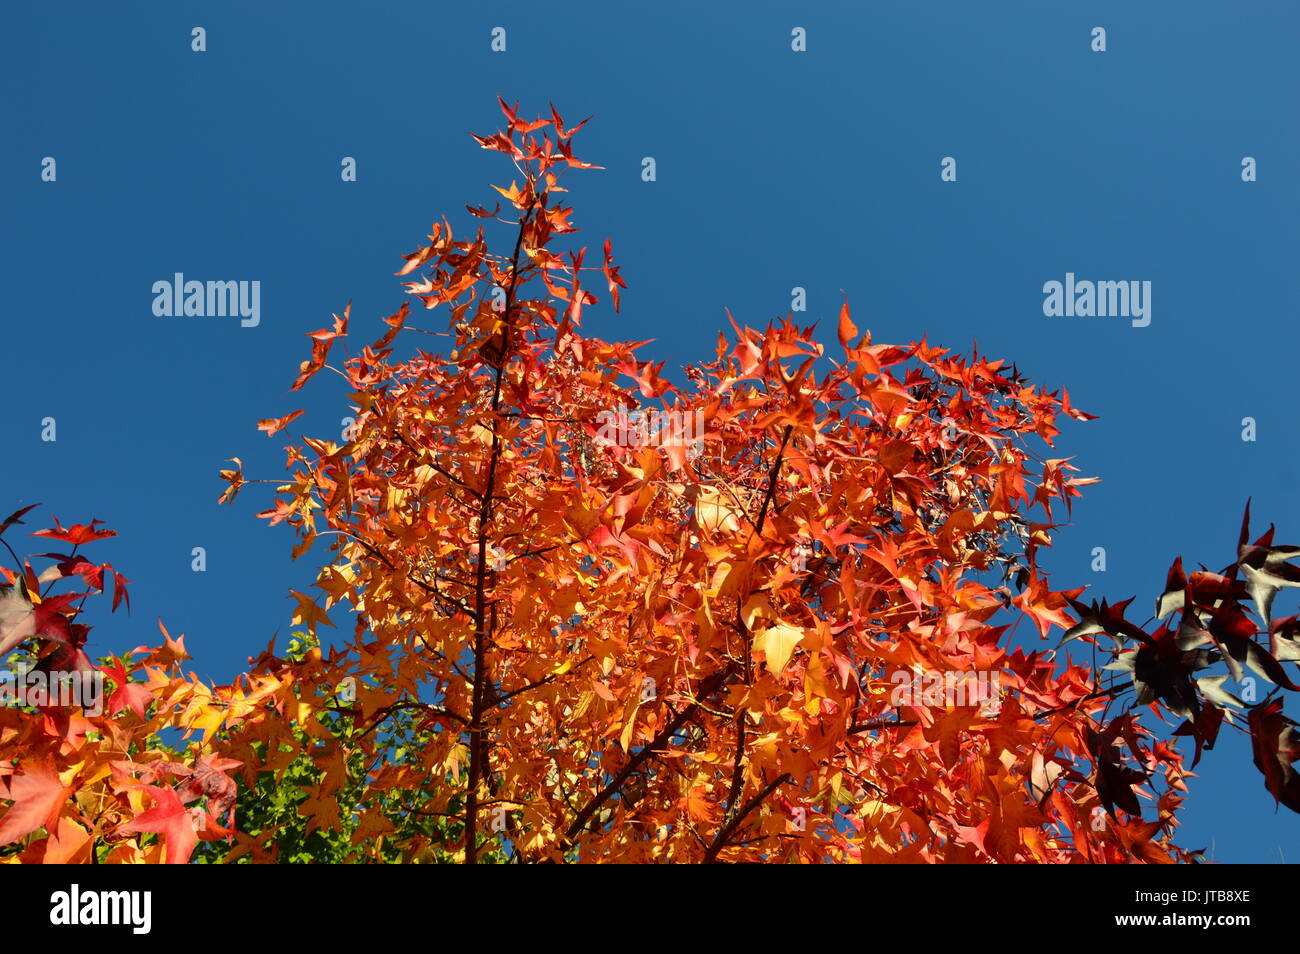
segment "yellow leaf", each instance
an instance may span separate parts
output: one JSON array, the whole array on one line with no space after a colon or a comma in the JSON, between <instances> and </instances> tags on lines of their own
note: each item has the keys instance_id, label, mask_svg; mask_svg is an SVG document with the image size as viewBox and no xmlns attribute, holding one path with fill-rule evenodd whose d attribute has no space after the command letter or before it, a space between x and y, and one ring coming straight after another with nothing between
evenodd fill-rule
<instances>
[{"instance_id":1,"label":"yellow leaf","mask_svg":"<svg viewBox=\"0 0 1300 954\"><path fill-rule=\"evenodd\" d=\"M225 717L225 711L208 706L203 706L200 710L198 715L186 723L187 728L201 730L203 734L203 742L207 742L211 735L221 727Z\"/></svg>"},{"instance_id":2,"label":"yellow leaf","mask_svg":"<svg viewBox=\"0 0 1300 954\"><path fill-rule=\"evenodd\" d=\"M742 610L742 619L746 627L753 629L756 619L773 616L772 608L766 596L761 593L757 593L747 602Z\"/></svg>"},{"instance_id":3,"label":"yellow leaf","mask_svg":"<svg viewBox=\"0 0 1300 954\"><path fill-rule=\"evenodd\" d=\"M625 752L629 750L635 725L635 720L640 704L640 693L633 693L629 698L624 713L624 723L620 739L621 746Z\"/></svg>"},{"instance_id":4,"label":"yellow leaf","mask_svg":"<svg viewBox=\"0 0 1300 954\"><path fill-rule=\"evenodd\" d=\"M293 624L304 623L313 635L319 622L332 628L334 625L310 596L291 589L290 594L298 603L291 618Z\"/></svg>"},{"instance_id":5,"label":"yellow leaf","mask_svg":"<svg viewBox=\"0 0 1300 954\"><path fill-rule=\"evenodd\" d=\"M586 712L596 697L595 691L587 690L580 693L578 702L572 713L572 718L577 719L582 717Z\"/></svg>"},{"instance_id":6,"label":"yellow leaf","mask_svg":"<svg viewBox=\"0 0 1300 954\"><path fill-rule=\"evenodd\" d=\"M820 655L811 651L804 678L805 696L805 712L814 716L820 712L822 699L831 694L831 684L827 677L827 671Z\"/></svg>"},{"instance_id":7,"label":"yellow leaf","mask_svg":"<svg viewBox=\"0 0 1300 954\"><path fill-rule=\"evenodd\" d=\"M784 670L796 646L804 637L803 629L784 623L780 623L763 631L758 635L757 644L764 652L768 669L776 676Z\"/></svg>"},{"instance_id":8,"label":"yellow leaf","mask_svg":"<svg viewBox=\"0 0 1300 954\"><path fill-rule=\"evenodd\" d=\"M695 497L695 519L698 525L708 531L718 531L733 533L739 529L740 521L739 515L726 496L712 487L700 486Z\"/></svg>"},{"instance_id":9,"label":"yellow leaf","mask_svg":"<svg viewBox=\"0 0 1300 954\"><path fill-rule=\"evenodd\" d=\"M500 193L505 198L513 203L517 202L521 193L513 179L511 185L508 190L499 186L490 186Z\"/></svg>"}]
</instances>

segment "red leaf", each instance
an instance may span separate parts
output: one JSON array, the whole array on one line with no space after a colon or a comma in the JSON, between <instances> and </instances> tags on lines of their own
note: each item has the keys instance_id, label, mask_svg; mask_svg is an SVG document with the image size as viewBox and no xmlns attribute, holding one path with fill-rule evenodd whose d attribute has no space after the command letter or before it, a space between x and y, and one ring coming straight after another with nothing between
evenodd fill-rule
<instances>
[{"instance_id":1,"label":"red leaf","mask_svg":"<svg viewBox=\"0 0 1300 954\"><path fill-rule=\"evenodd\" d=\"M265 430L268 436L272 436L305 412L305 409L300 409L285 416L277 419L265 419L257 422L258 430Z\"/></svg>"},{"instance_id":2,"label":"red leaf","mask_svg":"<svg viewBox=\"0 0 1300 954\"><path fill-rule=\"evenodd\" d=\"M1296 773L1293 763L1300 758L1300 739L1292 728L1297 723L1282 714L1282 703L1280 699L1255 707L1248 712L1254 763L1264 776L1267 790L1280 802L1296 812L1300 812L1300 776Z\"/></svg>"},{"instance_id":3,"label":"red leaf","mask_svg":"<svg viewBox=\"0 0 1300 954\"><path fill-rule=\"evenodd\" d=\"M313 338L311 359L301 363L298 376L290 388L291 391L297 391L313 376L324 367L333 338L323 341L317 338Z\"/></svg>"},{"instance_id":4,"label":"red leaf","mask_svg":"<svg viewBox=\"0 0 1300 954\"><path fill-rule=\"evenodd\" d=\"M100 671L111 677L116 685L115 690L109 699L108 707L110 715L115 715L123 709L128 707L143 720L147 718L146 712L148 704L152 701L153 696L147 687L139 683L132 683L121 660L113 660L111 665L99 667Z\"/></svg>"},{"instance_id":5,"label":"red leaf","mask_svg":"<svg viewBox=\"0 0 1300 954\"><path fill-rule=\"evenodd\" d=\"M113 594L112 611L115 612L124 600L129 613L130 605L129 594L127 590L127 586L131 581L110 566L110 570L113 580Z\"/></svg>"},{"instance_id":6,"label":"red leaf","mask_svg":"<svg viewBox=\"0 0 1300 954\"><path fill-rule=\"evenodd\" d=\"M48 765L21 767L18 773L8 779L7 790L4 796L14 802L0 822L0 844L9 844L44 826L51 828L68 795L68 790L61 783L54 769Z\"/></svg>"},{"instance_id":7,"label":"red leaf","mask_svg":"<svg viewBox=\"0 0 1300 954\"><path fill-rule=\"evenodd\" d=\"M858 334L858 327L851 321L849 305L846 301L842 306L839 314L838 329L838 336L840 343L847 350L850 343Z\"/></svg>"},{"instance_id":8,"label":"red leaf","mask_svg":"<svg viewBox=\"0 0 1300 954\"><path fill-rule=\"evenodd\" d=\"M1068 394L1068 390L1062 389L1062 410L1068 415L1079 420L1090 420L1097 419L1097 415L1090 414L1077 409L1072 406Z\"/></svg>"},{"instance_id":9,"label":"red leaf","mask_svg":"<svg viewBox=\"0 0 1300 954\"><path fill-rule=\"evenodd\" d=\"M104 521L94 520L88 525L75 524L68 528L64 529L56 518L54 528L33 532L31 536L57 539L77 546L97 540L117 536L116 531L94 529Z\"/></svg>"},{"instance_id":10,"label":"red leaf","mask_svg":"<svg viewBox=\"0 0 1300 954\"><path fill-rule=\"evenodd\" d=\"M15 512L5 519L0 525L0 534L3 534L10 526L24 523L20 518L40 504L34 504Z\"/></svg>"},{"instance_id":11,"label":"red leaf","mask_svg":"<svg viewBox=\"0 0 1300 954\"><path fill-rule=\"evenodd\" d=\"M169 788L148 786L146 790L153 796L156 805L116 831L122 834L152 832L162 836L166 848L165 863L170 864L186 864L198 839L191 814L181 802L175 791Z\"/></svg>"}]
</instances>

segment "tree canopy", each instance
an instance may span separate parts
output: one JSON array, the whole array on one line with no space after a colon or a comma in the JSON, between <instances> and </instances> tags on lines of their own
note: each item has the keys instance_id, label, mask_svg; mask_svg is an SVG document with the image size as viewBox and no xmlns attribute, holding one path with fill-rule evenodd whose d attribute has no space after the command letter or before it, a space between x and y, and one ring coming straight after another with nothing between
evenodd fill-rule
<instances>
[{"instance_id":1,"label":"tree canopy","mask_svg":"<svg viewBox=\"0 0 1300 954\"><path fill-rule=\"evenodd\" d=\"M1269 792L1299 811L1295 736L1276 691L1296 689L1282 663L1297 661L1296 618L1272 619L1274 593L1299 582L1292 548L1249 538L1247 512L1235 563L1221 573L1170 571L1152 630L1125 620L1127 603L1081 602L1082 589L1053 590L1038 560L1088 479L1052 451L1061 417L1090 418L1004 361L929 344L876 344L843 304L831 348L788 317L756 330L732 321L709 359L685 366L676 385L640 354L646 342L608 342L583 332L584 315L605 301L617 312L625 286L608 240L597 255L565 244L576 230L561 181L567 171L597 168L573 155L574 127L556 114L529 120L503 102L504 129L476 141L511 160L514 175L493 209L471 205L468 232L442 218L398 272L412 298L357 344L350 305L315 333L291 390L325 370L345 380L353 422L339 439L295 437L263 518L293 528L295 557L319 566L313 593L295 593L295 639L282 655L272 645L231 686L209 687L185 672L182 639L91 664L82 604L111 583L116 610L129 581L78 552L108 534L93 524L39 532L71 546L38 575L14 550L0 595L0 652L23 651L39 671L100 673L112 687L101 712L38 704L0 708L0 840L13 860L536 862L1165 862L1197 860L1173 838L1191 769L1240 708ZM1038 647L1056 627L1107 655L1105 671ZM1262 702L1242 701L1221 686L1249 669L1278 688ZM1196 750L1190 767L1159 721L1172 714ZM257 484L234 458L223 503ZM290 428L300 410L258 423L271 436ZM1227 675L1196 675L1221 662Z\"/></svg>"}]
</instances>

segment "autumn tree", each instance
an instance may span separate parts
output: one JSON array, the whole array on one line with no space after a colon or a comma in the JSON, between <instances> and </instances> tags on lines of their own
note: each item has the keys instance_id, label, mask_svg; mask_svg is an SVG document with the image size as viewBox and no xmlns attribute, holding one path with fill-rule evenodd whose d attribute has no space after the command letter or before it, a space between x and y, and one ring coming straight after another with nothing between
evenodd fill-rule
<instances>
[{"instance_id":1,"label":"autumn tree","mask_svg":"<svg viewBox=\"0 0 1300 954\"><path fill-rule=\"evenodd\" d=\"M385 319L383 336L354 350L350 306L316 333L292 391L325 369L347 383L355 424L341 441L304 437L288 446L288 474L264 516L297 532L296 556L325 553L313 594L298 593L294 621L312 639L338 621L347 631L294 660L266 653L253 672L292 688L285 724L235 727L231 751L279 779L305 758L317 768L306 808L322 827L349 830L357 861L395 849L403 860L623 861L1108 862L1187 860L1171 839L1186 774L1180 754L1134 717L1102 723L1108 701L1097 672L1012 645L1017 626L1070 628L1070 593L1053 592L1036 559L1083 483L1066 459L1044 458L1062 415L1087 418L1060 395L1031 386L1004 362L930 346L874 344L842 307L831 352L788 318L758 330L733 323L710 360L687 366L678 385L637 355L644 343L612 343L584 334L583 319L605 295L617 312L624 284L607 240L600 255L561 246L576 230L561 181L568 170L596 168L573 155L574 134L557 113L530 121L502 102L505 128L476 141L510 159L515 175L495 208L467 207L480 224L465 233L443 218L398 272L413 299ZM222 500L232 501L247 481L237 459ZM251 832L235 838L244 856L265 849ZM259 424L275 435L302 411ZM351 791L346 819L336 808L342 791Z\"/></svg>"},{"instance_id":2,"label":"autumn tree","mask_svg":"<svg viewBox=\"0 0 1300 954\"><path fill-rule=\"evenodd\" d=\"M1172 841L1189 774L1176 740L1191 740L1195 767L1226 725L1248 733L1265 787L1279 803L1300 811L1295 723L1283 714L1282 693L1299 689L1284 664L1300 661L1297 618L1273 613L1278 592L1300 585L1299 548L1250 539L1248 508L1233 563L1218 573L1173 565L1151 621L1131 623L1127 607L1052 588L1038 560L1084 484L1068 460L1049 456L1060 417L1089 418L1000 361L919 344L876 345L841 308L831 351L790 319L720 335L712 360L686 366L677 385L629 344L584 335L583 312L625 289L608 240L592 266L585 249L560 247L576 231L561 175L586 168L560 115L526 121L502 102L506 128L477 142L510 157L516 177L468 235L443 219L397 273L435 324L423 328L409 302L384 320L384 334L352 354L351 307L316 333L292 391L326 369L346 383L354 423L342 438L294 440L267 519L295 529L294 556L320 560L314 594L297 593L291 644L266 650L229 686L210 686L186 671L182 638L91 663L85 602L112 589L112 611L127 604L127 579L81 550L114 535L95 522L35 531L68 551L20 555L10 541L30 507L0 523L0 655L42 687L88 680L106 690L101 700L24 695L0 708L0 859L18 862L685 861L1159 863L1199 859ZM1090 642L1109 664L1096 670L1054 650ZM231 502L248 482L237 459L222 499ZM298 418L297 411L258 425L273 436ZM1255 676L1274 687L1262 701L1252 695Z\"/></svg>"}]
</instances>

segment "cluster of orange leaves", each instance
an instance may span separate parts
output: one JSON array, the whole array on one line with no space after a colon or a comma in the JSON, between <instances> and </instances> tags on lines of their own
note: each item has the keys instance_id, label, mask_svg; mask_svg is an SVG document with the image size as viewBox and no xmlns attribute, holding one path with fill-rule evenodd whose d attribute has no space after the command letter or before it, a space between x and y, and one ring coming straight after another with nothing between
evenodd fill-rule
<instances>
[{"instance_id":1,"label":"cluster of orange leaves","mask_svg":"<svg viewBox=\"0 0 1300 954\"><path fill-rule=\"evenodd\" d=\"M1051 541L1054 504L1068 506L1083 484L1067 461L1036 456L1056 436L1058 416L1087 417L997 360L961 357L927 344L876 345L841 308L833 353L789 319L719 337L713 360L687 367L680 387L635 355L643 343L611 343L582 333L584 311L625 288L607 241L598 266L554 243L575 230L559 179L577 160L560 116L525 121L502 102L507 128L478 142L508 156L524 181L499 190L509 210L469 207L475 217L509 223L507 252L491 251L485 225L458 237L444 218L398 273L426 310L446 313L446 333L417 327L408 303L386 319L383 337L329 364L349 343L350 307L317 333L292 390L327 368L345 380L356 423L341 442L306 437L288 447L288 478L263 516L296 529L295 558L325 548L315 594L298 593L293 622L314 635L352 613L351 630L298 663L265 654L236 687L213 691L183 677L156 653L140 663L155 708L62 728L0 712L0 769L14 782L47 756L74 798L45 820L61 845L65 820L84 839L123 831L100 819L139 818L153 789L117 762L148 766L141 740L167 726L203 732L202 755L242 762L244 778L310 757L324 773L308 799L323 828L348 823L331 805L358 753L369 767L354 822L365 839L397 841L411 861L445 849L472 863L490 840L521 861L1083 862L1170 861L1189 857L1170 841L1185 775L1178 753L1129 720L1122 752L1095 734L1103 699L1096 672L1011 646L1013 618L1068 627L1069 593L1052 592L1035 558ZM600 415L618 409L667 411L706 422L693 444L601 441ZM926 697L898 706L891 697L900 673L910 678L998 676L992 708ZM1098 791L1101 757L1163 784L1153 821L1114 811ZM399 713L417 715L421 743L396 758L384 726ZM270 859L258 837L212 823L243 853ZM443 844L411 820L417 814L452 819ZM395 353L416 334L445 337L445 349ZM392 792L420 792L408 816L390 810ZM231 502L247 481L237 459L222 500ZM275 759L253 765L253 742L268 742ZM303 411L258 424L274 435ZM148 853L128 838L113 851Z\"/></svg>"},{"instance_id":2,"label":"cluster of orange leaves","mask_svg":"<svg viewBox=\"0 0 1300 954\"><path fill-rule=\"evenodd\" d=\"M584 267L585 250L557 253L553 240L574 230L559 174L578 162L560 116L526 122L503 103L507 127L479 144L507 154L525 180L502 189L514 231L513 253L491 253L484 228L458 239L444 219L398 273L427 309L447 312L446 352L393 356L398 333L418 332L407 305L388 318L386 335L332 367L330 349L347 340L349 311L318 333L294 389L327 366L346 379L357 422L345 443L308 439L289 448L290 479L264 517L296 527L301 555L319 538L329 543L315 598L300 593L295 622L314 632L340 604L356 614L352 634L314 668L303 704L336 707L332 686L354 686L350 712L377 791L434 789L423 809L463 821L459 858L475 860L482 838L506 839L522 861L1077 861L1170 860L1179 850L1167 843L1183 782L1177 752L1143 746L1134 727L1132 755L1167 780L1155 823L1113 815L1097 826L1101 804L1088 766L1096 674L1007 646L1007 627L990 619L1014 604L1039 626L1068 625L1066 594L1052 592L1035 564L1036 549L1050 544L1053 503L1069 505L1083 483L1064 459L1036 460L1029 440L1051 444L1058 414L1087 417L1059 397L1029 386L1000 361L957 357L928 344L876 345L840 310L836 357L790 320L720 338L713 362L687 367L688 388L671 385L629 345L583 335L582 315L603 285L617 309L623 283L606 241L602 265ZM998 673L1002 697L995 717L968 705L891 706L896 673ZM599 415L619 408L703 415L698 444L600 441ZM396 710L423 712L428 736L415 759L385 761L382 725ZM1029 583L1019 596L979 581L998 567L1010 539ZM500 209L469 208L476 217L501 219ZM272 434L299 413L261 424ZM229 500L245 479L229 470Z\"/></svg>"},{"instance_id":3,"label":"cluster of orange leaves","mask_svg":"<svg viewBox=\"0 0 1300 954\"><path fill-rule=\"evenodd\" d=\"M86 598L105 592L105 579L113 579L113 609L128 601L126 580L108 564L95 565L77 552L83 545L116 535L94 523L56 527L31 534L72 544L71 554L43 554L55 562L38 575L25 559L21 573L0 566L0 645L7 650L30 639L33 654L7 683L10 705L0 706L0 795L12 803L0 820L0 846L20 846L4 860L16 863L74 863L96 861L103 863L186 863L198 841L230 838L236 782L227 773L244 763L231 757L230 730L257 721L287 697L288 684L268 675L243 676L230 686L209 686L181 667L188 658L183 636L174 640L161 624L163 641L93 665L83 650L91 627L80 622ZM6 519L0 533L19 523L30 506ZM68 677L87 679L75 695ZM90 679L101 679L99 691L90 689Z\"/></svg>"}]
</instances>

